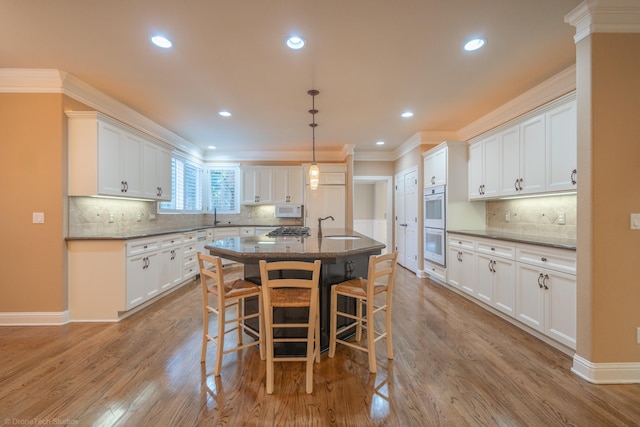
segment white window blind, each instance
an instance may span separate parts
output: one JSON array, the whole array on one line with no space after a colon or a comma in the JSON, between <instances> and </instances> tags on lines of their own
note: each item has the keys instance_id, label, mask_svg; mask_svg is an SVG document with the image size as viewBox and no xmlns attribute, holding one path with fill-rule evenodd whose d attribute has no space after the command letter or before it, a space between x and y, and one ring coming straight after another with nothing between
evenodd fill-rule
<instances>
[{"instance_id":1,"label":"white window blind","mask_svg":"<svg viewBox=\"0 0 640 427\"><path fill-rule=\"evenodd\" d=\"M177 157L172 157L172 200L169 202L160 202L160 211L202 211L202 177L203 171L202 167L196 164Z\"/></svg>"},{"instance_id":2,"label":"white window blind","mask_svg":"<svg viewBox=\"0 0 640 427\"><path fill-rule=\"evenodd\" d=\"M232 166L217 166L209 168L209 179L210 183L209 202L208 211L213 212L215 208L218 213L240 213L239 198L239 168Z\"/></svg>"}]
</instances>

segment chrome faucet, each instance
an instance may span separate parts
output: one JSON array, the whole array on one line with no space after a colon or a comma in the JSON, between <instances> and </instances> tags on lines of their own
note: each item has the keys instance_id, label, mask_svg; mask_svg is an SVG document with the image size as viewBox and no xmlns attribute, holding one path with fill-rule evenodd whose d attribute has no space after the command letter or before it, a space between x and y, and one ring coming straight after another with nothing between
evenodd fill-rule
<instances>
[{"instance_id":1,"label":"chrome faucet","mask_svg":"<svg viewBox=\"0 0 640 427\"><path fill-rule=\"evenodd\" d=\"M333 216L328 216L324 218L318 218L318 237L322 237L322 221L329 219L333 220L331 221L335 221L335 220Z\"/></svg>"}]
</instances>

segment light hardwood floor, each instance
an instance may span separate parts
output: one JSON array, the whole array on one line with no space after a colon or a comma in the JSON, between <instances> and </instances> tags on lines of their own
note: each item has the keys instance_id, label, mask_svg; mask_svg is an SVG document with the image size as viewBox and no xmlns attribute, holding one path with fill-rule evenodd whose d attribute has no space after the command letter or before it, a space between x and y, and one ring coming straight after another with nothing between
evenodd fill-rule
<instances>
[{"instance_id":1,"label":"light hardwood floor","mask_svg":"<svg viewBox=\"0 0 640 427\"><path fill-rule=\"evenodd\" d=\"M48 327L0 327L0 423L11 425L61 424L87 426L184 426L211 425L286 426L290 425L337 426L385 425L390 426L640 426L640 385L593 385L570 373L571 358L441 286L398 267L394 299L393 325L395 360L386 361L384 341L378 342L378 374L369 374L366 354L339 345L334 360L323 354L321 363L314 366L314 394L305 394L303 364L277 364L274 395L265 394L265 365L255 347L225 357L220 378L213 377L213 349L210 345L207 365L200 365L201 314L199 282L195 282L117 324L95 323Z\"/></svg>"}]
</instances>

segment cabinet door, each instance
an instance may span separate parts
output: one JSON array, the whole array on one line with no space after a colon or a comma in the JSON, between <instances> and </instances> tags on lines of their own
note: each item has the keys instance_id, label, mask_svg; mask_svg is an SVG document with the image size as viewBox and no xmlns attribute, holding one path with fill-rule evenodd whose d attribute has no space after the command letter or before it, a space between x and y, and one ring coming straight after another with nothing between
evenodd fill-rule
<instances>
[{"instance_id":1,"label":"cabinet door","mask_svg":"<svg viewBox=\"0 0 640 427\"><path fill-rule=\"evenodd\" d=\"M456 247L450 247L448 251L447 270L447 282L451 285L457 288L461 289L462 277L462 264L460 249Z\"/></svg>"},{"instance_id":2,"label":"cabinet door","mask_svg":"<svg viewBox=\"0 0 640 427\"><path fill-rule=\"evenodd\" d=\"M258 202L257 197L258 191L256 185L256 177L257 171L254 169L242 169L242 204L254 204Z\"/></svg>"},{"instance_id":3,"label":"cabinet door","mask_svg":"<svg viewBox=\"0 0 640 427\"><path fill-rule=\"evenodd\" d=\"M510 260L499 258L494 258L493 269L494 282L493 283L493 306L497 309L510 316L515 317L516 286L515 282L516 274L515 262Z\"/></svg>"},{"instance_id":4,"label":"cabinet door","mask_svg":"<svg viewBox=\"0 0 640 427\"><path fill-rule=\"evenodd\" d=\"M160 253L158 262L159 266L158 281L160 285L160 293L181 283L183 266L182 247L180 246L175 246L173 247L165 248Z\"/></svg>"},{"instance_id":5,"label":"cabinet door","mask_svg":"<svg viewBox=\"0 0 640 427\"><path fill-rule=\"evenodd\" d=\"M523 194L545 192L546 168L546 150L545 119L544 115L540 115L525 122L521 125L521 141L520 163L521 193Z\"/></svg>"},{"instance_id":6,"label":"cabinet door","mask_svg":"<svg viewBox=\"0 0 640 427\"><path fill-rule=\"evenodd\" d=\"M483 150L482 142L478 142L470 145L469 150L468 172L469 180L469 200L478 199L482 198L482 187L484 179Z\"/></svg>"},{"instance_id":7,"label":"cabinet door","mask_svg":"<svg viewBox=\"0 0 640 427\"><path fill-rule=\"evenodd\" d=\"M323 229L338 228L345 228L346 207L346 190L345 186L339 185L328 185L324 186L320 185L316 190L312 190L307 186L306 190L305 217L306 225L312 228L317 228L318 224L318 218L323 218L330 215L334 218L334 221L328 220L323 222Z\"/></svg>"},{"instance_id":8,"label":"cabinet door","mask_svg":"<svg viewBox=\"0 0 640 427\"><path fill-rule=\"evenodd\" d=\"M303 204L304 192L304 186L303 171L302 167L295 167L288 170L288 178L287 182L288 194L289 198L287 202L294 204Z\"/></svg>"},{"instance_id":9,"label":"cabinet door","mask_svg":"<svg viewBox=\"0 0 640 427\"><path fill-rule=\"evenodd\" d=\"M122 177L125 183L125 196L132 197L141 197L143 193L142 175L143 163L142 165L143 139L123 131L121 141L122 145L121 154L121 167Z\"/></svg>"},{"instance_id":10,"label":"cabinet door","mask_svg":"<svg viewBox=\"0 0 640 427\"><path fill-rule=\"evenodd\" d=\"M98 122L98 141L99 146L98 151L98 170L99 192L101 194L119 196L124 196L124 180L121 173L121 167L120 163L121 155L121 130L106 123Z\"/></svg>"},{"instance_id":11,"label":"cabinet door","mask_svg":"<svg viewBox=\"0 0 640 427\"><path fill-rule=\"evenodd\" d=\"M149 299L159 294L161 286L159 273L160 275L160 251L149 253L146 256L146 267L144 277L145 275L145 283L146 299Z\"/></svg>"},{"instance_id":12,"label":"cabinet door","mask_svg":"<svg viewBox=\"0 0 640 427\"><path fill-rule=\"evenodd\" d=\"M146 263L146 254L142 254L127 258L127 264L126 301L126 308L130 309L140 304L146 300L146 287L145 283Z\"/></svg>"},{"instance_id":13,"label":"cabinet door","mask_svg":"<svg viewBox=\"0 0 640 427\"><path fill-rule=\"evenodd\" d=\"M499 139L496 136L483 141L483 166L484 176L483 181L484 185L483 190L483 197L488 198L495 197L500 195L500 177L501 159Z\"/></svg>"},{"instance_id":14,"label":"cabinet door","mask_svg":"<svg viewBox=\"0 0 640 427\"><path fill-rule=\"evenodd\" d=\"M552 338L574 349L576 345L576 280L575 276L569 274L546 270L544 279L545 291L545 333Z\"/></svg>"},{"instance_id":15,"label":"cabinet door","mask_svg":"<svg viewBox=\"0 0 640 427\"><path fill-rule=\"evenodd\" d=\"M516 319L537 330L544 333L543 327L544 313L544 292L542 287L542 280L544 276L540 269L526 264L519 263L517 267L516 288Z\"/></svg>"},{"instance_id":16,"label":"cabinet door","mask_svg":"<svg viewBox=\"0 0 640 427\"><path fill-rule=\"evenodd\" d=\"M477 279L475 276L476 272L476 263L475 252L465 249L460 249L460 285L461 289L470 294L475 296Z\"/></svg>"},{"instance_id":17,"label":"cabinet door","mask_svg":"<svg viewBox=\"0 0 640 427\"><path fill-rule=\"evenodd\" d=\"M573 190L577 188L577 131L576 102L572 100L569 104L561 106L551 111L546 114L547 136L546 140L547 158L547 191L554 191Z\"/></svg>"},{"instance_id":18,"label":"cabinet door","mask_svg":"<svg viewBox=\"0 0 640 427\"><path fill-rule=\"evenodd\" d=\"M447 185L447 161L448 151L446 147L439 150L434 154L435 178L435 185Z\"/></svg>"},{"instance_id":19,"label":"cabinet door","mask_svg":"<svg viewBox=\"0 0 640 427\"><path fill-rule=\"evenodd\" d=\"M159 200L171 200L171 155L169 151L161 147L150 141L144 141L143 156L143 175L144 197Z\"/></svg>"},{"instance_id":20,"label":"cabinet door","mask_svg":"<svg viewBox=\"0 0 640 427\"><path fill-rule=\"evenodd\" d=\"M476 273L475 278L476 282L474 296L480 300L490 305L493 303L493 286L494 282L493 263L493 259L487 255L483 254L476 254Z\"/></svg>"},{"instance_id":21,"label":"cabinet door","mask_svg":"<svg viewBox=\"0 0 640 427\"><path fill-rule=\"evenodd\" d=\"M501 171L501 187L500 194L504 196L519 194L520 166L520 126L515 126L500 134L500 149L502 160L499 170Z\"/></svg>"},{"instance_id":22,"label":"cabinet door","mask_svg":"<svg viewBox=\"0 0 640 427\"><path fill-rule=\"evenodd\" d=\"M288 203L288 191L289 171L285 168L278 168L273 171L272 179L272 183L273 187L272 192L273 204L283 204Z\"/></svg>"}]
</instances>

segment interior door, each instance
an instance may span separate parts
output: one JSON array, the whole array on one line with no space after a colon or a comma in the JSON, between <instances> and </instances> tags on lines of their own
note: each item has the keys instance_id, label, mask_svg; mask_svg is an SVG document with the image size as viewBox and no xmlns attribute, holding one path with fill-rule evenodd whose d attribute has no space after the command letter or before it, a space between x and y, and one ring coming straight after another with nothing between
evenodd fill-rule
<instances>
[{"instance_id":1,"label":"interior door","mask_svg":"<svg viewBox=\"0 0 640 427\"><path fill-rule=\"evenodd\" d=\"M395 177L396 184L394 193L395 197L395 247L398 252L398 263L411 271L417 272L418 264L418 244L419 240L418 231L418 201L419 197L418 184L418 172L417 167L402 172Z\"/></svg>"}]
</instances>

